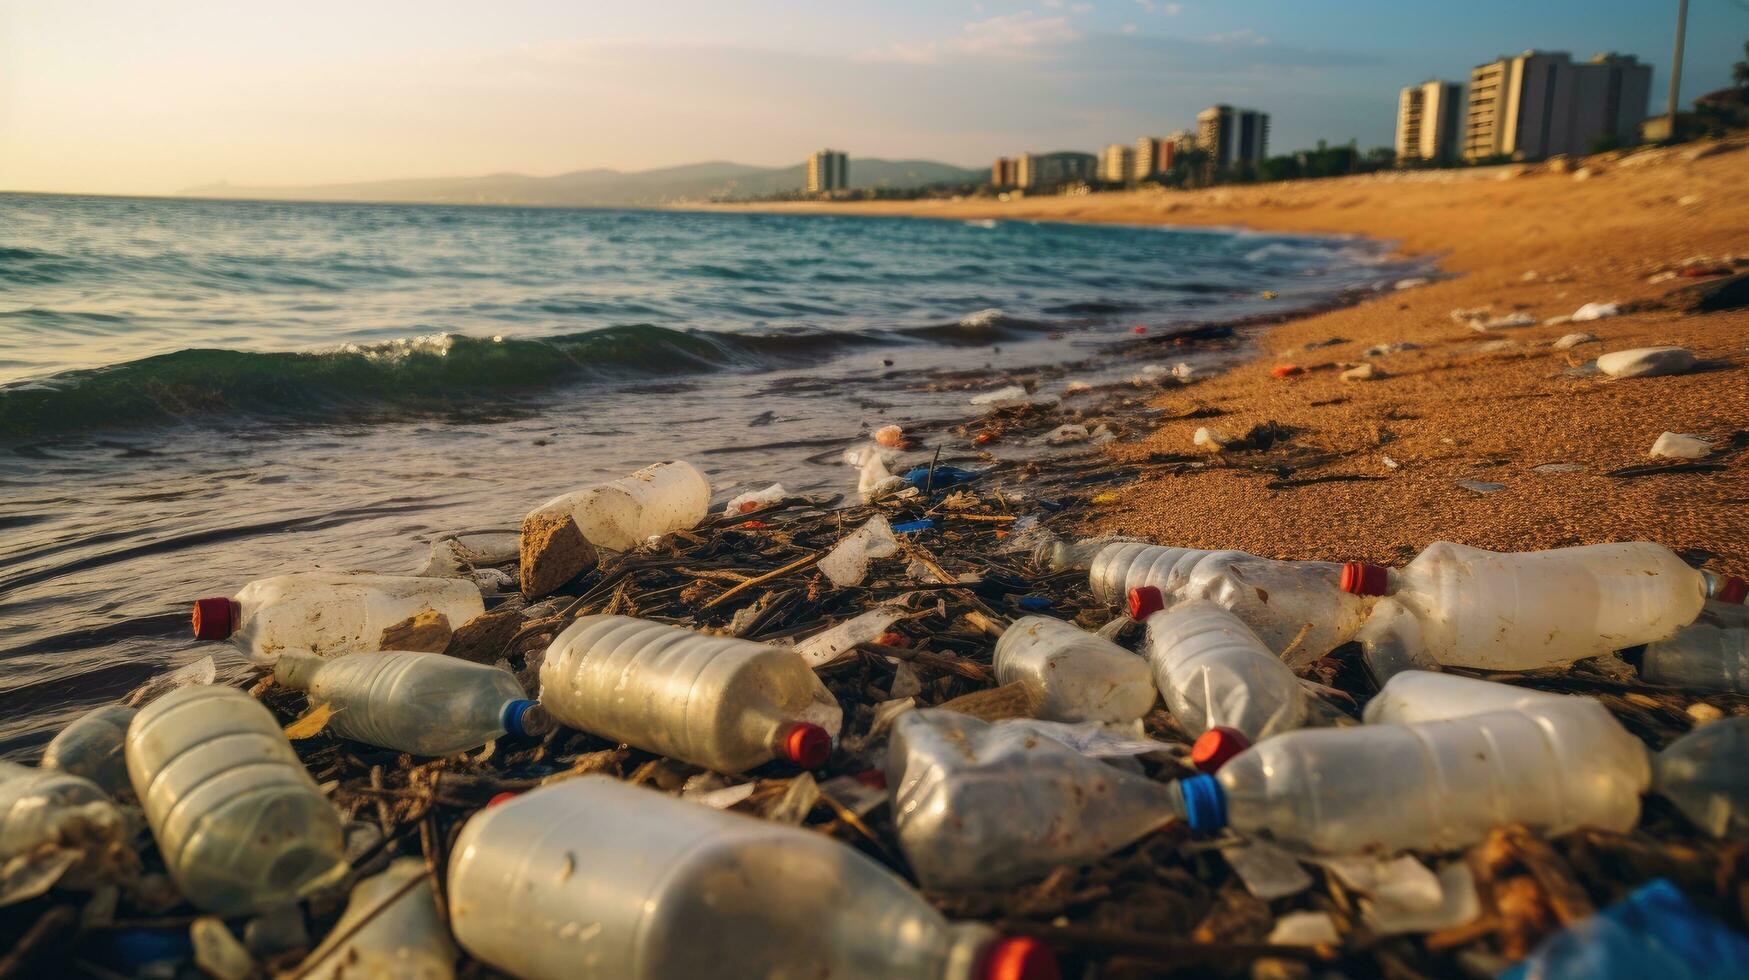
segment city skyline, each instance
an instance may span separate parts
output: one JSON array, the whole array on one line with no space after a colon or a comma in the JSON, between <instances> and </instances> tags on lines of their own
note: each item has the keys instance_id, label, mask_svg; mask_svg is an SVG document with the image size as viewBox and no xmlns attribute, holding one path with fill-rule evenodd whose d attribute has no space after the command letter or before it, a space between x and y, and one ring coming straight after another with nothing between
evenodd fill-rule
<instances>
[{"instance_id":1,"label":"city skyline","mask_svg":"<svg viewBox=\"0 0 1749 980\"><path fill-rule=\"evenodd\" d=\"M1256 106L1275 118L1269 142L1278 152L1328 142L1390 146L1401 86L1429 77L1463 79L1477 65L1525 49L1631 53L1653 66L1652 91L1665 90L1675 10L1654 3L1629 11L1559 0L1527 9L1503 1L1409 10L1378 0L1357 0L1338 17L1275 0L1236 9L1203 0L1052 0L931 4L916 0L824 12L763 0L729 10L689 0L659 13L529 2L477 8L387 3L357 9L328 2L277 13L183 0L146 9L112 2L69 7L0 0L0 54L10 66L0 85L0 189L165 194L216 182L279 185L500 173L554 174L600 167L632 171L713 159L770 167L795 162L825 143L868 157L939 160L974 169L1021 150L1092 149L1186 126L1209 104ZM1691 6L1684 100L1725 85L1749 28L1749 9L1708 1Z\"/></svg>"}]
</instances>

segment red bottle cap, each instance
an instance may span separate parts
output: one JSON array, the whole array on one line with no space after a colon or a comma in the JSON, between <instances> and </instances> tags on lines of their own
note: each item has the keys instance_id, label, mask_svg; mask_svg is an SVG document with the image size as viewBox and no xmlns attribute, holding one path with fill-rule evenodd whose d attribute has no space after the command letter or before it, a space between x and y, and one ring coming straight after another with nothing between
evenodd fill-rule
<instances>
[{"instance_id":1,"label":"red bottle cap","mask_svg":"<svg viewBox=\"0 0 1749 980\"><path fill-rule=\"evenodd\" d=\"M782 754L785 759L805 769L817 769L825 764L831 753L831 738L824 728L815 724L802 722L796 724L787 731L782 740Z\"/></svg>"},{"instance_id":2,"label":"red bottle cap","mask_svg":"<svg viewBox=\"0 0 1749 980\"><path fill-rule=\"evenodd\" d=\"M1349 562L1344 565L1341 575L1340 586L1343 591L1360 596L1383 596L1388 588L1388 571L1385 567L1358 562Z\"/></svg>"},{"instance_id":3,"label":"red bottle cap","mask_svg":"<svg viewBox=\"0 0 1749 980\"><path fill-rule=\"evenodd\" d=\"M1271 372L1272 376L1276 378L1286 378L1304 373L1304 369L1301 366L1292 364L1279 364L1274 367Z\"/></svg>"},{"instance_id":4,"label":"red bottle cap","mask_svg":"<svg viewBox=\"0 0 1749 980\"><path fill-rule=\"evenodd\" d=\"M1131 328L1133 334L1142 335L1148 333L1148 328L1144 325L1136 325Z\"/></svg>"},{"instance_id":5,"label":"red bottle cap","mask_svg":"<svg viewBox=\"0 0 1749 980\"><path fill-rule=\"evenodd\" d=\"M1744 604L1749 597L1749 583L1740 577L1731 576L1723 579L1719 584L1713 598L1716 601L1729 604Z\"/></svg>"},{"instance_id":6,"label":"red bottle cap","mask_svg":"<svg viewBox=\"0 0 1749 980\"><path fill-rule=\"evenodd\" d=\"M196 600L193 607L192 622L194 636L201 640L223 640L231 636L234 630L232 600L228 597L210 597Z\"/></svg>"},{"instance_id":7,"label":"red bottle cap","mask_svg":"<svg viewBox=\"0 0 1749 980\"><path fill-rule=\"evenodd\" d=\"M1128 605L1130 618L1139 622L1145 622L1148 617L1164 608L1164 598L1161 590L1153 586L1139 586L1131 589L1128 594Z\"/></svg>"},{"instance_id":8,"label":"red bottle cap","mask_svg":"<svg viewBox=\"0 0 1749 980\"><path fill-rule=\"evenodd\" d=\"M1231 758L1249 748L1252 744L1245 734L1231 727L1217 726L1206 731L1194 741L1191 753L1192 762L1199 772L1211 774L1217 771Z\"/></svg>"},{"instance_id":9,"label":"red bottle cap","mask_svg":"<svg viewBox=\"0 0 1749 980\"><path fill-rule=\"evenodd\" d=\"M978 971L978 980L1059 980L1060 972L1055 955L1045 943L1030 937L1004 937L991 944L983 958Z\"/></svg>"},{"instance_id":10,"label":"red bottle cap","mask_svg":"<svg viewBox=\"0 0 1749 980\"><path fill-rule=\"evenodd\" d=\"M518 797L520 793L506 791L498 793L489 799L485 805L488 808L495 807Z\"/></svg>"}]
</instances>

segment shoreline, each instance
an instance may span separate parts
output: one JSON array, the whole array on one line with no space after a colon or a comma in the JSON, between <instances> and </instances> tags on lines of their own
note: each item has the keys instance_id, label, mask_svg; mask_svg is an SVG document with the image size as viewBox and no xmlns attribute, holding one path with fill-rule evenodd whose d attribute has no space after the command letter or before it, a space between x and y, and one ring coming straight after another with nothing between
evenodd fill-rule
<instances>
[{"instance_id":1,"label":"shoreline","mask_svg":"<svg viewBox=\"0 0 1749 980\"><path fill-rule=\"evenodd\" d=\"M1435 260L1439 274L1426 284L1380 295L1350 306L1293 316L1249 336L1260 353L1222 374L1150 400L1165 419L1150 436L1109 447L1119 463L1193 455L1192 434L1204 425L1236 438L1266 421L1286 427L1303 459L1291 488L1268 488L1272 454L1227 453L1163 476L1143 476L1093 505L1080 526L1088 532L1131 534L1176 545L1244 550L1272 557L1403 562L1434 540L1448 539L1496 550L1522 550L1632 539L1657 540L1714 570L1749 575L1749 524L1732 517L1749 499L1742 406L1749 403L1748 310L1687 314L1667 307L1666 294L1696 279L1653 279L1693 258L1747 261L1740 230L1749 226L1749 139L1594 156L1563 165L1410 172L1180 192L1131 192L1009 201L822 202L722 209L804 213L1240 227L1263 232L1356 235L1393 242L1393 257ZM1666 344L1688 347L1703 363L1689 374L1611 381L1584 374L1584 366L1605 351ZM1655 462L1648 449L1664 430L1711 439L1710 469L1636 476L1607 474ZM1487 306L1486 319L1525 313L1533 325L1477 333L1450 314ZM1589 322L1544 324L1592 302L1621 304L1623 314ZM1379 380L1342 382L1343 367L1374 363ZM1582 331L1599 340L1558 351L1552 341ZM1285 380L1270 375L1277 364L1297 364L1308 372ZM1366 357L1368 347L1400 344L1414 347ZM1484 492L1458 486L1460 479L1504 486Z\"/></svg>"}]
</instances>

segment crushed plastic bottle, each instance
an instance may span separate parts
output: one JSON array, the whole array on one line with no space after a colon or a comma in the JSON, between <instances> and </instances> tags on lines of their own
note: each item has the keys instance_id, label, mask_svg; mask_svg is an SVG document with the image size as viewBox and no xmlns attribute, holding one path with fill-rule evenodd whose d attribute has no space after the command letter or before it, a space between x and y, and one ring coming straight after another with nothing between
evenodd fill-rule
<instances>
[{"instance_id":1,"label":"crushed plastic bottle","mask_svg":"<svg viewBox=\"0 0 1749 980\"><path fill-rule=\"evenodd\" d=\"M1174 787L1083 755L1026 723L988 723L950 710L922 709L905 712L894 722L885 772L898 840L920 882L931 888L994 887L1027 881L1062 866L1091 862L1129 844L1166 823L1173 815Z\"/></svg>"},{"instance_id":2,"label":"crushed plastic bottle","mask_svg":"<svg viewBox=\"0 0 1749 980\"><path fill-rule=\"evenodd\" d=\"M877 514L855 531L845 536L817 565L835 586L842 588L858 584L866 577L870 563L873 559L890 556L897 553L899 545L891 527L885 516Z\"/></svg>"},{"instance_id":3,"label":"crushed plastic bottle","mask_svg":"<svg viewBox=\"0 0 1749 980\"><path fill-rule=\"evenodd\" d=\"M0 761L0 866L21 855L44 860L46 879L36 882L35 894L57 883L67 887L86 887L100 880L111 856L106 852L123 844L129 831L119 809L106 793L90 780L64 772ZM5 897L14 901L29 897L16 891L21 882L5 881ZM51 856L33 852L52 846L58 853Z\"/></svg>"},{"instance_id":4,"label":"crushed plastic bottle","mask_svg":"<svg viewBox=\"0 0 1749 980\"><path fill-rule=\"evenodd\" d=\"M528 516L562 514L572 517L584 538L597 547L623 552L643 544L648 538L694 527L707 517L711 492L707 478L692 465L681 460L650 465L620 479L591 486L560 495L534 509Z\"/></svg>"},{"instance_id":5,"label":"crushed plastic bottle","mask_svg":"<svg viewBox=\"0 0 1749 980\"><path fill-rule=\"evenodd\" d=\"M1147 616L1147 655L1156 683L1176 721L1193 737L1220 727L1238 732L1250 743L1303 725L1309 712L1305 690L1291 669L1266 648L1261 640L1234 613L1206 600L1190 600ZM1145 585L1134 603L1140 608L1158 609L1161 602L1159 590Z\"/></svg>"},{"instance_id":6,"label":"crushed plastic bottle","mask_svg":"<svg viewBox=\"0 0 1749 980\"><path fill-rule=\"evenodd\" d=\"M1493 711L1514 709L1537 703L1567 700L1569 696L1542 692L1507 684L1443 673L1410 670L1394 675L1367 704L1362 717L1367 724L1411 724L1457 718Z\"/></svg>"},{"instance_id":7,"label":"crushed plastic bottle","mask_svg":"<svg viewBox=\"0 0 1749 980\"><path fill-rule=\"evenodd\" d=\"M804 660L795 651L730 637L720 637L622 616L598 615L578 618L554 639L540 668L542 706L564 724L723 773L737 773L779 757L807 768L816 768L825 763L842 720L842 709Z\"/></svg>"},{"instance_id":8,"label":"crushed plastic bottle","mask_svg":"<svg viewBox=\"0 0 1749 980\"><path fill-rule=\"evenodd\" d=\"M1749 835L1749 772L1744 771L1743 760L1749 757L1749 716L1736 716L1704 725L1675 741L1653 757L1653 789L1678 807L1697 826L1716 837Z\"/></svg>"},{"instance_id":9,"label":"crushed plastic bottle","mask_svg":"<svg viewBox=\"0 0 1749 980\"><path fill-rule=\"evenodd\" d=\"M1501 980L1667 980L1712 980L1749 975L1749 941L1691 904L1669 880L1658 877L1600 913L1581 919L1543 941L1527 958L1499 975Z\"/></svg>"},{"instance_id":10,"label":"crushed plastic bottle","mask_svg":"<svg viewBox=\"0 0 1749 980\"><path fill-rule=\"evenodd\" d=\"M129 776L170 873L186 899L202 909L226 916L262 911L338 881L347 871L340 817L319 790L268 710L247 694L231 687L195 686L174 691L140 711L129 728L126 753Z\"/></svg>"},{"instance_id":11,"label":"crushed plastic bottle","mask_svg":"<svg viewBox=\"0 0 1749 980\"><path fill-rule=\"evenodd\" d=\"M270 665L284 649L304 649L324 657L381 649L382 631L417 615L433 611L444 616L453 630L485 612L480 589L469 580L361 573L305 572L270 577L249 583L233 597L202 598L194 603L193 628L198 640L230 640L253 661Z\"/></svg>"},{"instance_id":12,"label":"crushed plastic bottle","mask_svg":"<svg viewBox=\"0 0 1749 980\"><path fill-rule=\"evenodd\" d=\"M1158 588L1167 604L1202 598L1231 611L1292 668L1302 666L1322 657L1354 635L1364 621L1370 600L1344 593L1339 585L1343 566L1337 563L1269 560L1238 551L1214 551L1117 542L1100 551L1090 567L1089 579L1095 598L1112 605L1124 604L1132 589L1143 585Z\"/></svg>"},{"instance_id":13,"label":"crushed plastic bottle","mask_svg":"<svg viewBox=\"0 0 1749 980\"><path fill-rule=\"evenodd\" d=\"M473 815L457 839L449 869L450 924L461 947L491 967L531 980L692 980L699 977L855 977L870 980L1055 980L1054 957L1035 939L1001 937L982 923L951 924L897 876L856 851L823 834L710 808L602 776L585 776L538 789Z\"/></svg>"},{"instance_id":14,"label":"crushed plastic bottle","mask_svg":"<svg viewBox=\"0 0 1749 980\"><path fill-rule=\"evenodd\" d=\"M45 748L40 767L67 773L90 780L105 793L112 795L127 783L125 756L126 731L136 712L126 705L108 705L91 710L70 724L54 737Z\"/></svg>"},{"instance_id":15,"label":"crushed plastic bottle","mask_svg":"<svg viewBox=\"0 0 1749 980\"><path fill-rule=\"evenodd\" d=\"M723 516L730 518L746 515L780 503L790 495L781 483L774 483L761 490L744 492L730 499L724 507Z\"/></svg>"},{"instance_id":16,"label":"crushed plastic bottle","mask_svg":"<svg viewBox=\"0 0 1749 980\"><path fill-rule=\"evenodd\" d=\"M1030 616L1014 621L996 642L993 659L998 684L1023 682L1040 702L1038 717L1065 722L1091 721L1129 723L1139 720L1154 705L1156 694L1148 662L1106 639L1086 632L1071 624L1050 617Z\"/></svg>"},{"instance_id":17,"label":"crushed plastic bottle","mask_svg":"<svg viewBox=\"0 0 1749 980\"><path fill-rule=\"evenodd\" d=\"M1407 849L1445 851L1478 843L1497 825L1517 822L1551 836L1584 827L1625 833L1639 821L1640 797L1651 781L1651 767L1643 743L1625 731L1603 705L1586 698L1562 698L1515 708L1411 725L1383 724L1289 732L1261 742L1228 761L1217 774L1190 777L1180 783L1183 812L1193 830L1210 832L1229 826L1243 834L1271 838L1286 846L1322 854L1391 853Z\"/></svg>"},{"instance_id":18,"label":"crushed plastic bottle","mask_svg":"<svg viewBox=\"0 0 1749 980\"><path fill-rule=\"evenodd\" d=\"M368 978L392 978L396 980L447 980L453 976L457 950L440 915L426 864L421 858L403 857L392 861L384 872L360 881L352 890L346 909L329 932L327 939L310 954L296 975L304 980L364 980ZM416 885L409 884L417 878L427 879Z\"/></svg>"},{"instance_id":19,"label":"crushed plastic bottle","mask_svg":"<svg viewBox=\"0 0 1749 980\"><path fill-rule=\"evenodd\" d=\"M337 735L379 747L424 756L444 756L478 747L507 733L519 736L539 735L552 728L550 717L535 702L527 698L515 676L502 668L474 663L441 654L401 651L358 653L330 659L299 651L282 653L273 672L278 684L309 692L311 705L326 705L335 710L327 727Z\"/></svg>"},{"instance_id":20,"label":"crushed plastic bottle","mask_svg":"<svg viewBox=\"0 0 1749 980\"><path fill-rule=\"evenodd\" d=\"M1648 542L1617 543L1522 553L1499 553L1437 541L1401 570L1350 562L1343 572L1343 590L1357 595L1390 597L1392 604L1374 611L1384 625L1370 625L1361 639L1370 659L1393 659L1498 670L1522 670L1554 666L1668 638L1697 617L1710 590L1721 581L1690 567L1664 546ZM1372 653L1369 648L1384 646L1398 652L1394 658Z\"/></svg>"}]
</instances>

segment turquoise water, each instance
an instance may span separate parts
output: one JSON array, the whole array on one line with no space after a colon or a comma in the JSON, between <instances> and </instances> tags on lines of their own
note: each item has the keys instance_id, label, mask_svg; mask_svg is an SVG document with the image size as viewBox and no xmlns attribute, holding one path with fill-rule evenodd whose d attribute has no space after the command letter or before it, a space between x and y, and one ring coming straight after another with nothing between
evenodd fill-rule
<instances>
[{"instance_id":1,"label":"turquoise water","mask_svg":"<svg viewBox=\"0 0 1749 980\"><path fill-rule=\"evenodd\" d=\"M1375 247L1351 240L1035 223L629 211L294 204L0 195L0 555L0 752L24 756L70 716L200 652L186 635L186 602L262 575L314 566L402 571L417 566L432 533L464 527L505 526L552 493L663 458L693 458L725 494L780 479L792 490L852 490L855 478L835 458L868 427L898 420L923 429L968 414L965 385L998 384L994 372L1066 365L1093 379L1136 368L1111 347L1139 323L1156 330L1314 304L1400 276Z\"/></svg>"}]
</instances>

